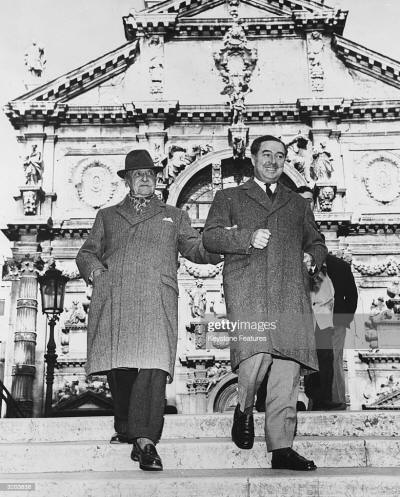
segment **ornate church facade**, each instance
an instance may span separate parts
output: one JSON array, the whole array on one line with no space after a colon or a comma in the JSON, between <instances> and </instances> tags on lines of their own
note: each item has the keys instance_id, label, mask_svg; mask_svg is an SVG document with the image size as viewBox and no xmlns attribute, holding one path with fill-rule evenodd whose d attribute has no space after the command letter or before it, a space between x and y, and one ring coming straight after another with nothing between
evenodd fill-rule
<instances>
[{"instance_id":1,"label":"ornate church facade","mask_svg":"<svg viewBox=\"0 0 400 497\"><path fill-rule=\"evenodd\" d=\"M201 231L216 191L243 183L252 173L248 144L263 133L282 137L289 149L283 180L290 188L318 184L319 194L315 216L330 251L351 261L359 293L357 317L348 333L345 353L348 401L351 409L397 408L400 391L400 292L398 280L400 266L400 63L342 37L348 13L314 0L168 0L163 2L147 1L144 11L128 13L123 22L127 43L48 83L40 82L44 50L31 54L31 69L37 83L27 93L6 104L5 112L18 134L25 176L4 233L13 242L12 255L4 267L2 279L11 281L11 314L5 358L4 382L29 417L43 414L45 383L44 357L49 331L40 309L37 278L53 263L69 278L64 311L56 328L57 360L53 393L53 414L62 415L105 411L110 409L109 392L103 378L85 378L87 308L90 304L90 290L80 277L73 259L91 228L97 209L118 203L127 191L115 172L122 167L125 155L134 148L147 148L163 170L157 181L157 192L166 202L188 211L193 225ZM179 333L176 378L168 388L168 404L181 413L217 412L231 409L236 403L236 376L230 371L221 266L199 266L182 259L179 270Z\"/></svg>"}]
</instances>

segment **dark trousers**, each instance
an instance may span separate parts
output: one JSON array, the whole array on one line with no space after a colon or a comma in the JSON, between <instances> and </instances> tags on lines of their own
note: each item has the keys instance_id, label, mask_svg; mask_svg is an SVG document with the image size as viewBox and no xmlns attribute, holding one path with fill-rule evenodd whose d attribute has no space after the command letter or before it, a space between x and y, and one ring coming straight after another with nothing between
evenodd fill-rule
<instances>
[{"instance_id":1,"label":"dark trousers","mask_svg":"<svg viewBox=\"0 0 400 497\"><path fill-rule=\"evenodd\" d=\"M332 400L333 366L333 356L332 333L331 329L320 330L318 326L316 328L315 334L319 371L311 374L304 377L305 394L312 400L314 405L318 405L318 403Z\"/></svg>"},{"instance_id":2,"label":"dark trousers","mask_svg":"<svg viewBox=\"0 0 400 497\"><path fill-rule=\"evenodd\" d=\"M137 438L147 438L157 443L161 437L164 421L166 379L167 373L159 369L112 369L107 375L114 406L114 431L127 436L130 442Z\"/></svg>"}]
</instances>

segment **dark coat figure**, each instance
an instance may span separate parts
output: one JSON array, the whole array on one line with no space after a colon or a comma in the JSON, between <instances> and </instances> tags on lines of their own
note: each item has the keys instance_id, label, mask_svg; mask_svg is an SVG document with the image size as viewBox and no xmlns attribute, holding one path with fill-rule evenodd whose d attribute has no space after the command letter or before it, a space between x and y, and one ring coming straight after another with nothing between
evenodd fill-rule
<instances>
[{"instance_id":1,"label":"dark coat figure","mask_svg":"<svg viewBox=\"0 0 400 497\"><path fill-rule=\"evenodd\" d=\"M195 263L220 262L218 255L207 254L201 242L201 236L191 227L188 214L175 207L169 206L154 198L141 216L136 214L127 196L120 204L100 210L97 215L91 232L78 254L76 261L82 275L87 282L91 272L97 268L107 269L98 276L94 287L89 310L87 372L89 374L108 371L114 368L155 368L164 370L172 377L174 369L178 331L178 286L177 282L178 252Z\"/></svg>"},{"instance_id":2,"label":"dark coat figure","mask_svg":"<svg viewBox=\"0 0 400 497\"><path fill-rule=\"evenodd\" d=\"M346 261L331 254L328 254L326 258L327 272L328 276L331 278L335 291L333 325L336 326L343 326L348 329L354 317L358 301L358 293L351 267Z\"/></svg>"},{"instance_id":3,"label":"dark coat figure","mask_svg":"<svg viewBox=\"0 0 400 497\"><path fill-rule=\"evenodd\" d=\"M357 307L358 296L357 289L349 263L329 253L326 260L327 273L332 282L334 289L333 328L322 330L316 327L316 339L319 368L319 372L313 374L305 380L305 391L311 400L311 410L338 410L346 408L344 371L343 366L343 354L346 332L352 321Z\"/></svg>"},{"instance_id":4,"label":"dark coat figure","mask_svg":"<svg viewBox=\"0 0 400 497\"><path fill-rule=\"evenodd\" d=\"M272 353L293 359L304 367L304 371L318 369L315 349L313 321L309 291L307 270L303 262L304 251L310 253L319 267L326 257L326 248L322 240L307 202L284 185L279 184L273 204L253 179L243 185L218 192L209 213L203 235L205 247L212 252L224 253L225 257L223 276L228 319L234 321L276 322L276 328L261 332L267 339L263 341L243 341L240 336L250 332L236 329L234 333L238 340L231 342L231 367L235 370L244 359L261 352ZM251 236L258 228L268 228L272 234L265 250L256 250L250 247Z\"/></svg>"},{"instance_id":5,"label":"dark coat figure","mask_svg":"<svg viewBox=\"0 0 400 497\"><path fill-rule=\"evenodd\" d=\"M125 157L125 169L117 172L124 179L131 192L118 205L99 210L92 230L79 252L76 261L82 275L87 282L92 281L94 285L88 319L87 338L88 342L87 363L87 373L107 372L114 405L114 426L117 433L111 438L112 443L133 442L131 458L139 463L141 470L159 471L163 469L161 460L154 446L161 438L165 401L165 388L167 375L173 376L178 334L178 286L177 282L178 252L192 261L198 263L218 263L221 257L205 252L199 233L191 227L188 214L174 207L166 205L155 196L156 174L161 168L155 166L149 153L145 150L134 150Z\"/></svg>"}]
</instances>

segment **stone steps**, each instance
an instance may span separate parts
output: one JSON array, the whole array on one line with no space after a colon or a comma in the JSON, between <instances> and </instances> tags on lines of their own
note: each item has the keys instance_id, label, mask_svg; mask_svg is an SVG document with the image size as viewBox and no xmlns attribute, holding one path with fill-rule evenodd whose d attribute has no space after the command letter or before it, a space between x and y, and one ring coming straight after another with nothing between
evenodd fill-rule
<instances>
[{"instance_id":1,"label":"stone steps","mask_svg":"<svg viewBox=\"0 0 400 497\"><path fill-rule=\"evenodd\" d=\"M85 441L81 442L53 442L1 444L0 467L2 472L9 473L73 472L92 471L100 472L125 470L140 471L137 464L130 460L131 445L125 444L114 445L104 441ZM204 469L255 468L270 468L270 456L266 451L265 440L258 436L252 450L242 450L237 448L229 438L179 439L162 440L158 447L158 452L162 458L165 469L174 470ZM314 460L318 467L400 467L400 439L395 438L371 437L367 438L355 437L297 437L293 447L302 454Z\"/></svg>"},{"instance_id":2,"label":"stone steps","mask_svg":"<svg viewBox=\"0 0 400 497\"><path fill-rule=\"evenodd\" d=\"M34 484L36 489L29 491L13 491L8 494L13 497L131 497L135 496L148 497L267 497L398 497L400 493L400 469L374 468L323 468L314 472L304 473L265 469L227 469L223 471L213 470L168 470L158 473L148 473L132 471L105 472L99 473L73 473L13 474L0 474L0 490L5 490L7 484L15 485Z\"/></svg>"},{"instance_id":3,"label":"stone steps","mask_svg":"<svg viewBox=\"0 0 400 497\"><path fill-rule=\"evenodd\" d=\"M108 440L113 432L113 422L111 417L86 417L82 418L44 418L22 419L0 419L0 443L27 442L52 442L92 440ZM344 411L342 412L299 412L298 417L298 428L297 432L299 436L353 436L357 437L382 436L400 436L400 411L366 411L354 412ZM165 426L163 434L163 440L179 438L225 438L230 437L233 413L225 414L187 415L165 415ZM264 415L256 413L255 418L255 428L257 436L263 436L264 424Z\"/></svg>"},{"instance_id":4,"label":"stone steps","mask_svg":"<svg viewBox=\"0 0 400 497\"><path fill-rule=\"evenodd\" d=\"M302 472L270 470L270 456L267 452L263 434L264 414L255 414L256 438L253 450L240 450L232 442L230 436L233 413L201 415L166 415L164 435L158 449L164 463L164 471L159 473L142 472L137 463L130 460L131 445L125 444L110 444L109 439L113 431L113 419L106 417L66 418L0 419L0 496L9 484L35 484L35 490L13 490L11 496L48 497L130 497L138 495L145 497L314 497L400 497L400 412L363 412L316 412L298 413L298 435L295 440L294 448L317 463L318 469L314 472Z\"/></svg>"}]
</instances>

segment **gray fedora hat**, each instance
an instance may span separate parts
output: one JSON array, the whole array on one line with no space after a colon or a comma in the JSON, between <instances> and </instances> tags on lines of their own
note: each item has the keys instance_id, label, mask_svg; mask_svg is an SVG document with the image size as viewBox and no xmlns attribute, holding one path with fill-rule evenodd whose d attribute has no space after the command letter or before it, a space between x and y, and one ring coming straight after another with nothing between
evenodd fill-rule
<instances>
[{"instance_id":1,"label":"gray fedora hat","mask_svg":"<svg viewBox=\"0 0 400 497\"><path fill-rule=\"evenodd\" d=\"M118 176L124 178L127 171L133 170L144 169L153 169L156 173L162 171L163 167L155 165L152 158L147 150L143 149L138 149L129 152L125 158L125 169L117 171Z\"/></svg>"}]
</instances>

